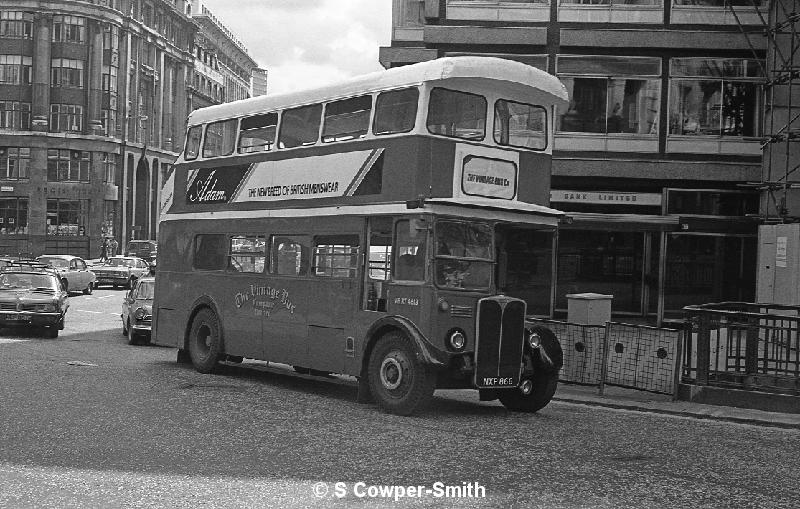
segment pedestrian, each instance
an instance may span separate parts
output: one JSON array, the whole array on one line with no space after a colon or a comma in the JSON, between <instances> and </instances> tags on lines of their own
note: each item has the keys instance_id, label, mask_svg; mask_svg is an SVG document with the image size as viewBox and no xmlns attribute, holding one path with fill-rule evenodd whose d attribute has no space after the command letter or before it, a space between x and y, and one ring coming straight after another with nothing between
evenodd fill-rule
<instances>
[{"instance_id":1,"label":"pedestrian","mask_svg":"<svg viewBox=\"0 0 800 509\"><path fill-rule=\"evenodd\" d=\"M109 246L110 256L116 256L118 247L118 243L115 238L111 238L110 241Z\"/></svg>"},{"instance_id":2,"label":"pedestrian","mask_svg":"<svg viewBox=\"0 0 800 509\"><path fill-rule=\"evenodd\" d=\"M106 262L108 258L108 250L109 246L108 239L104 237L101 247L100 262Z\"/></svg>"}]
</instances>

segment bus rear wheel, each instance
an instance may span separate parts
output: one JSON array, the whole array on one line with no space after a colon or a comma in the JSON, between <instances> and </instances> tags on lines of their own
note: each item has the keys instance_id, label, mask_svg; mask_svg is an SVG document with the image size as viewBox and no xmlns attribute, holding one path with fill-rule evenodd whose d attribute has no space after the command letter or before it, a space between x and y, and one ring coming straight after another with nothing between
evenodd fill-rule
<instances>
[{"instance_id":1,"label":"bus rear wheel","mask_svg":"<svg viewBox=\"0 0 800 509\"><path fill-rule=\"evenodd\" d=\"M368 377L370 389L374 398L381 407L388 412L400 415L409 415L424 408L432 397L435 387L435 377L428 367L420 361L410 340L400 332L394 331L383 335L376 344L370 356L368 367Z\"/></svg>"},{"instance_id":2,"label":"bus rear wheel","mask_svg":"<svg viewBox=\"0 0 800 509\"><path fill-rule=\"evenodd\" d=\"M209 373L213 372L223 354L223 348L221 331L217 315L211 310L206 308L199 311L195 316L192 322L190 333L188 349L192 363L196 370L202 373Z\"/></svg>"}]
</instances>

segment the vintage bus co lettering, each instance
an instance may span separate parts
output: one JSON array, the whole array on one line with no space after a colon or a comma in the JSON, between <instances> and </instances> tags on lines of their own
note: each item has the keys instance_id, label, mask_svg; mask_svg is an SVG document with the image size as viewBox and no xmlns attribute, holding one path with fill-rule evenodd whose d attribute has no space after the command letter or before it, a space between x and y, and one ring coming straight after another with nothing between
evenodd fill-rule
<instances>
[{"instance_id":1,"label":"the vintage bus co lettering","mask_svg":"<svg viewBox=\"0 0 800 509\"><path fill-rule=\"evenodd\" d=\"M288 310L290 314L294 314L295 304L289 299L289 292L285 289L276 288L268 286L262 286L250 285L247 291L235 293L235 304L237 308L241 308L248 302L252 303L255 315L269 316L276 306L280 309L284 309Z\"/></svg>"},{"instance_id":2,"label":"the vintage bus co lettering","mask_svg":"<svg viewBox=\"0 0 800 509\"><path fill-rule=\"evenodd\" d=\"M467 173L467 182L475 182L481 184L493 185L498 186L505 187L509 187L511 183L509 179L503 177L499 177L487 175L480 175L471 173Z\"/></svg>"},{"instance_id":3,"label":"the vintage bus co lettering","mask_svg":"<svg viewBox=\"0 0 800 509\"><path fill-rule=\"evenodd\" d=\"M274 197L300 195L320 194L337 193L339 189L339 182L324 182L320 183L285 185L280 185L264 187L248 188L248 198L261 197Z\"/></svg>"}]
</instances>

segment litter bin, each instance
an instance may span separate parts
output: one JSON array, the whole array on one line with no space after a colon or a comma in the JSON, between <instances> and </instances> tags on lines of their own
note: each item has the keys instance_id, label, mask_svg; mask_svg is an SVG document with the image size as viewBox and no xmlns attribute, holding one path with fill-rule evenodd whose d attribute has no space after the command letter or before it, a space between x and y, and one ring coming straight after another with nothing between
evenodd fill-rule
<instances>
[{"instance_id":1,"label":"litter bin","mask_svg":"<svg viewBox=\"0 0 800 509\"><path fill-rule=\"evenodd\" d=\"M577 294L567 294L568 312L567 322L585 325L604 325L611 317L611 303L614 295L607 295L595 293L581 293Z\"/></svg>"}]
</instances>

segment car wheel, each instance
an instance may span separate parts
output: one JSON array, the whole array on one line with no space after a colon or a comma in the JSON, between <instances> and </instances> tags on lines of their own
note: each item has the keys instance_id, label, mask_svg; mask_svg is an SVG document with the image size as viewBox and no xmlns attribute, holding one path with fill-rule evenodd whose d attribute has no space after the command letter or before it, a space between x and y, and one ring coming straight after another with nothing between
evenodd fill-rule
<instances>
[{"instance_id":1,"label":"car wheel","mask_svg":"<svg viewBox=\"0 0 800 509\"><path fill-rule=\"evenodd\" d=\"M45 331L45 336L48 338L54 339L58 337L59 333L59 331L58 327L54 325L55 326L49 326Z\"/></svg>"},{"instance_id":2,"label":"car wheel","mask_svg":"<svg viewBox=\"0 0 800 509\"><path fill-rule=\"evenodd\" d=\"M64 290L68 293L70 292L68 280L66 279L62 279L61 282L61 284Z\"/></svg>"},{"instance_id":3,"label":"car wheel","mask_svg":"<svg viewBox=\"0 0 800 509\"><path fill-rule=\"evenodd\" d=\"M192 322L189 339L189 353L193 364L196 370L202 373L210 373L214 371L223 353L223 343L222 334L217 315L210 309L204 308L197 313Z\"/></svg>"},{"instance_id":4,"label":"car wheel","mask_svg":"<svg viewBox=\"0 0 800 509\"><path fill-rule=\"evenodd\" d=\"M128 335L128 331L127 322L123 320L122 333L123 336L127 336Z\"/></svg>"},{"instance_id":5,"label":"car wheel","mask_svg":"<svg viewBox=\"0 0 800 509\"><path fill-rule=\"evenodd\" d=\"M83 294L86 295L91 295L93 292L93 288L94 286L92 282L89 282L86 288L83 290Z\"/></svg>"},{"instance_id":6,"label":"car wheel","mask_svg":"<svg viewBox=\"0 0 800 509\"><path fill-rule=\"evenodd\" d=\"M373 396L379 405L388 412L400 415L408 415L423 408L431 400L435 387L435 377L428 367L419 360L414 346L406 336L397 330L386 334L378 340L369 358L368 371L369 386Z\"/></svg>"}]
</instances>

